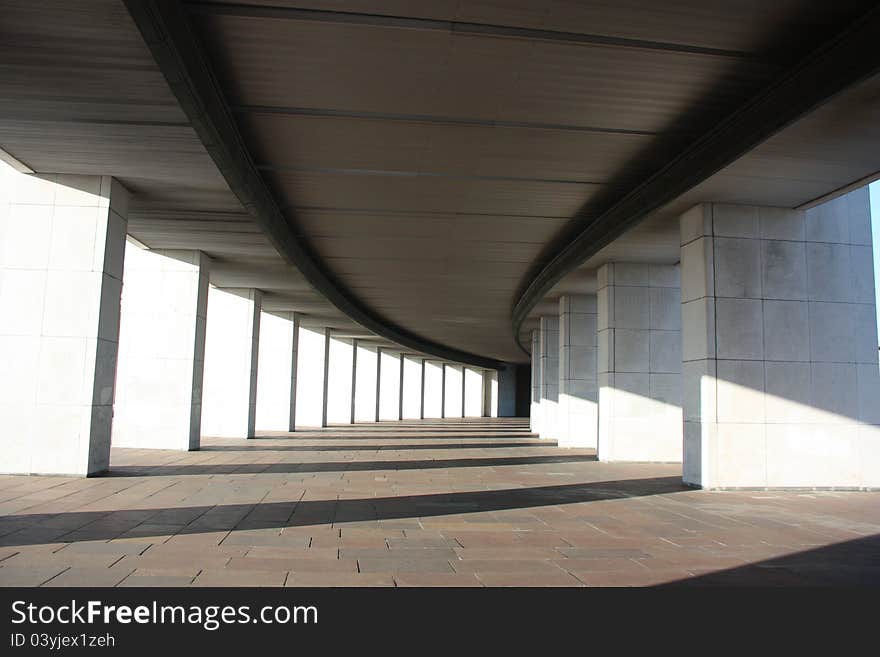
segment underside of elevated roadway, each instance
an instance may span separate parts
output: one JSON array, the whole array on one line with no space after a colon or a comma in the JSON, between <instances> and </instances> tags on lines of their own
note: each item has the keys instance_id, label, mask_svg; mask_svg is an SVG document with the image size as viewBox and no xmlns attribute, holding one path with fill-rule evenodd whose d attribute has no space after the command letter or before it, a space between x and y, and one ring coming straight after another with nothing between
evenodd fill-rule
<instances>
[{"instance_id":1,"label":"underside of elevated roadway","mask_svg":"<svg viewBox=\"0 0 880 657\"><path fill-rule=\"evenodd\" d=\"M439 357L488 367L527 360L524 336L543 307L561 293L594 291L596 267L614 258L672 264L678 260L677 215L702 200L800 208L869 180L880 171L878 104L878 13L867 1L696 2L472 2L322 1L247 3L213 2L3 2L0 147L36 172L114 175L133 193L129 234L150 248L201 249L214 260L211 283L226 288L253 287L264 291L264 310L301 311L305 323Z\"/></svg>"}]
</instances>

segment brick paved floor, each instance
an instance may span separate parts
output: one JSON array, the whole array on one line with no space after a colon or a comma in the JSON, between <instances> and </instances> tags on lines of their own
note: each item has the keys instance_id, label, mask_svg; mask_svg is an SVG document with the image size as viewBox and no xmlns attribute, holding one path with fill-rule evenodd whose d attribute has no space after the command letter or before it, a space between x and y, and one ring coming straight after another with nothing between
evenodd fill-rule
<instances>
[{"instance_id":1,"label":"brick paved floor","mask_svg":"<svg viewBox=\"0 0 880 657\"><path fill-rule=\"evenodd\" d=\"M266 436L253 440L205 439L200 452L114 449L110 476L90 479L0 476L0 585L49 586L341 586L567 586L683 584L712 585L880 585L880 492L715 492L688 490L681 485L679 465L597 463L591 450L565 450L529 435L525 421L504 419L395 422Z\"/></svg>"}]
</instances>

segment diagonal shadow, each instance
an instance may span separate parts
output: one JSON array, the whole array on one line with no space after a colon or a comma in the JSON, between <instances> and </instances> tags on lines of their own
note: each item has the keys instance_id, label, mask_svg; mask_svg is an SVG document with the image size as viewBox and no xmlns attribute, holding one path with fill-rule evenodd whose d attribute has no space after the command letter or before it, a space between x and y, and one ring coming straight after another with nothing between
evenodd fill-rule
<instances>
[{"instance_id":1,"label":"diagonal shadow","mask_svg":"<svg viewBox=\"0 0 880 657\"><path fill-rule=\"evenodd\" d=\"M880 586L880 534L877 534L732 568L704 574L663 584L662 587L694 586L698 587L735 586L757 587L802 585L813 586Z\"/></svg>"},{"instance_id":2,"label":"diagonal shadow","mask_svg":"<svg viewBox=\"0 0 880 657\"><path fill-rule=\"evenodd\" d=\"M201 447L199 451L204 452L222 451L246 453L253 451L291 451L318 452L341 451L390 451L398 450L402 451L417 450L447 450L509 448L540 448L553 447L556 443L522 442L466 443L457 442L453 444L386 444L364 445L302 445L254 446L214 445Z\"/></svg>"},{"instance_id":3,"label":"diagonal shadow","mask_svg":"<svg viewBox=\"0 0 880 657\"><path fill-rule=\"evenodd\" d=\"M50 542L105 541L120 537L155 536L157 526L174 529L169 533L193 534L229 530L278 529L279 536L284 528L350 522L433 517L446 515L532 508L667 494L689 490L678 476L608 481L539 487L414 495L396 497L320 500L157 508L12 515L0 518L0 546L30 545Z\"/></svg>"},{"instance_id":4,"label":"diagonal shadow","mask_svg":"<svg viewBox=\"0 0 880 657\"><path fill-rule=\"evenodd\" d=\"M457 459L417 460L310 462L275 463L236 463L169 465L143 465L113 466L105 476L111 477L181 475L276 473L350 472L355 471L388 470L409 470L478 467L492 467L597 461L596 455L568 455L564 456L542 456Z\"/></svg>"}]
</instances>

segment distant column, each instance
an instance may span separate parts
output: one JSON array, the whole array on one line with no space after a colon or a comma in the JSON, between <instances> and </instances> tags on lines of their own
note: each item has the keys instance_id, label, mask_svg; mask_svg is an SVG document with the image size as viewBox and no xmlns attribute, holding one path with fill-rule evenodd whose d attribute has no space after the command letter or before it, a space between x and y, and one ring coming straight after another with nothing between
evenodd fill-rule
<instances>
[{"instance_id":1,"label":"distant column","mask_svg":"<svg viewBox=\"0 0 880 657\"><path fill-rule=\"evenodd\" d=\"M402 351L399 355L399 384L398 407L398 420L403 420L404 394L404 371L405 359L404 354Z\"/></svg>"},{"instance_id":2,"label":"distant column","mask_svg":"<svg viewBox=\"0 0 880 657\"><path fill-rule=\"evenodd\" d=\"M461 371L462 372L461 393L461 417L464 418L466 417L466 368L463 364Z\"/></svg>"},{"instance_id":3,"label":"distant column","mask_svg":"<svg viewBox=\"0 0 880 657\"><path fill-rule=\"evenodd\" d=\"M541 422L540 437L554 439L558 437L557 417L559 389L559 319L555 316L542 316L540 320L541 396Z\"/></svg>"},{"instance_id":4,"label":"distant column","mask_svg":"<svg viewBox=\"0 0 880 657\"><path fill-rule=\"evenodd\" d=\"M322 418L321 427L327 427L328 425L329 382L330 364L330 336L331 330L328 328L324 328L324 350L323 373Z\"/></svg>"},{"instance_id":5,"label":"distant column","mask_svg":"<svg viewBox=\"0 0 880 657\"><path fill-rule=\"evenodd\" d=\"M426 359L422 358L421 361L421 368L420 401L420 419L425 419L425 377Z\"/></svg>"},{"instance_id":6,"label":"distant column","mask_svg":"<svg viewBox=\"0 0 880 657\"><path fill-rule=\"evenodd\" d=\"M598 270L599 424L598 454L599 460L680 462L682 453L680 292L678 267L674 265L655 265L616 262L604 265Z\"/></svg>"},{"instance_id":7,"label":"distant column","mask_svg":"<svg viewBox=\"0 0 880 657\"><path fill-rule=\"evenodd\" d=\"M540 342L540 328L531 332L531 389L530 428L532 432L540 435L542 423L541 369Z\"/></svg>"},{"instance_id":8,"label":"distant column","mask_svg":"<svg viewBox=\"0 0 880 657\"><path fill-rule=\"evenodd\" d=\"M445 418L446 416L446 363L442 363L441 366L442 370L441 379L441 418Z\"/></svg>"},{"instance_id":9,"label":"distant column","mask_svg":"<svg viewBox=\"0 0 880 657\"><path fill-rule=\"evenodd\" d=\"M562 295L559 300L560 309L559 332L559 403L558 416L559 446L591 448L596 448L598 440L597 323L597 303L595 295Z\"/></svg>"},{"instance_id":10,"label":"distant column","mask_svg":"<svg viewBox=\"0 0 880 657\"><path fill-rule=\"evenodd\" d=\"M357 338L352 340L351 391L351 416L350 423L354 424L356 419L357 377L357 362L358 342Z\"/></svg>"},{"instance_id":11,"label":"distant column","mask_svg":"<svg viewBox=\"0 0 880 657\"><path fill-rule=\"evenodd\" d=\"M375 421L380 422L380 408L381 386L381 378L382 348L377 346L376 377L375 411Z\"/></svg>"},{"instance_id":12,"label":"distant column","mask_svg":"<svg viewBox=\"0 0 880 657\"><path fill-rule=\"evenodd\" d=\"M290 410L289 419L289 431L292 432L296 431L296 405L298 374L300 321L300 313L292 313L292 330L291 363L290 398L289 405Z\"/></svg>"}]
</instances>

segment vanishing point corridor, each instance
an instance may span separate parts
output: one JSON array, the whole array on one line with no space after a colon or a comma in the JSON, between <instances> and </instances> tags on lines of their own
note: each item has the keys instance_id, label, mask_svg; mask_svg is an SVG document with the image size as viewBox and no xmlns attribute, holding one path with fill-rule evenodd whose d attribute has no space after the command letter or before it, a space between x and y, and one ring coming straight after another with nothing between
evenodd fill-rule
<instances>
[{"instance_id":1,"label":"vanishing point corridor","mask_svg":"<svg viewBox=\"0 0 880 657\"><path fill-rule=\"evenodd\" d=\"M694 491L681 485L681 464L600 463L590 449L563 449L530 433L527 419L477 418L376 423L288 433L263 434L252 440L203 438L200 452L113 448L110 475L96 478L0 476L0 585L49 586L357 586L453 585L458 586L567 586L680 584L867 585L880 583L880 508L877 493L821 491Z\"/></svg>"}]
</instances>

